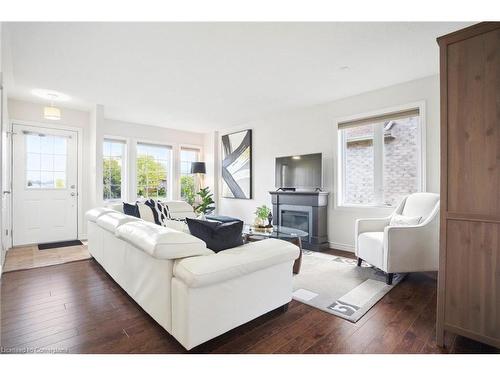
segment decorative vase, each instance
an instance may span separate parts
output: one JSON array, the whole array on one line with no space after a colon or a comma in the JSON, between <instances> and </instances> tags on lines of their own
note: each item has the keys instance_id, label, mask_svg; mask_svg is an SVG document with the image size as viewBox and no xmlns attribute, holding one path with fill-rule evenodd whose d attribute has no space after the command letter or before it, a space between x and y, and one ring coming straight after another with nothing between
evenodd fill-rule
<instances>
[{"instance_id":1,"label":"decorative vase","mask_svg":"<svg viewBox=\"0 0 500 375\"><path fill-rule=\"evenodd\" d=\"M264 221L260 218L258 217L256 217L254 221L254 226L256 227L260 227L264 225Z\"/></svg>"}]
</instances>

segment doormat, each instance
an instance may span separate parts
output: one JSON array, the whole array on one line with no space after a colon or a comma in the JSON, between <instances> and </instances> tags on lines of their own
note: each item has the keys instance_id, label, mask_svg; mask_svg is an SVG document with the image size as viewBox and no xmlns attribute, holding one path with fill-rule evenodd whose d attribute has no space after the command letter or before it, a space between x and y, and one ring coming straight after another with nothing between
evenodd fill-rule
<instances>
[{"instance_id":1,"label":"doormat","mask_svg":"<svg viewBox=\"0 0 500 375\"><path fill-rule=\"evenodd\" d=\"M83 245L83 243L79 240L70 240L72 241L67 241L55 242L51 243L39 244L38 247L39 250L45 250L50 249L63 247L76 246Z\"/></svg>"}]
</instances>

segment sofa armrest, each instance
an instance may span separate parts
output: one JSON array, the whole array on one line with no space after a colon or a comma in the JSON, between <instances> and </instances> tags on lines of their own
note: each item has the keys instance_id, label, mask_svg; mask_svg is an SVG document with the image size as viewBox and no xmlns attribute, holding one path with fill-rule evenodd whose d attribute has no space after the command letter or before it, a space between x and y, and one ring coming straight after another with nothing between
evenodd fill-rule
<instances>
[{"instance_id":1,"label":"sofa armrest","mask_svg":"<svg viewBox=\"0 0 500 375\"><path fill-rule=\"evenodd\" d=\"M174 276L180 280L189 287L196 288L223 282L232 279L278 264L290 262L290 272L292 272L291 266L293 261L299 257L300 251L298 247L286 241L275 239L267 239L256 242L251 242L241 246L223 251L212 255L188 258L175 261L174 269Z\"/></svg>"}]
</instances>

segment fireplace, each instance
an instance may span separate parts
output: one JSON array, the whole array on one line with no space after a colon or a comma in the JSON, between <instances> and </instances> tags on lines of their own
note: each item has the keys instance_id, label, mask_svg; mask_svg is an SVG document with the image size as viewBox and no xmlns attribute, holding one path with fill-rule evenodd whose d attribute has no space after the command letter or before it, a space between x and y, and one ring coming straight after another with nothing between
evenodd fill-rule
<instances>
[{"instance_id":1,"label":"fireplace","mask_svg":"<svg viewBox=\"0 0 500 375\"><path fill-rule=\"evenodd\" d=\"M279 217L278 217L280 225L287 227L293 228L307 232L309 234L307 238L301 239L310 242L311 237L312 221L312 211L309 207L290 205L280 205Z\"/></svg>"},{"instance_id":2,"label":"fireplace","mask_svg":"<svg viewBox=\"0 0 500 375\"><path fill-rule=\"evenodd\" d=\"M309 213L301 211L281 210L281 224L286 227L289 227L304 231L309 233Z\"/></svg>"},{"instance_id":3,"label":"fireplace","mask_svg":"<svg viewBox=\"0 0 500 375\"><path fill-rule=\"evenodd\" d=\"M302 238L303 247L307 249L318 250L328 248L327 233L327 211L328 193L322 192L269 192L272 196L273 210L273 224L302 230L310 234L306 237Z\"/></svg>"}]
</instances>

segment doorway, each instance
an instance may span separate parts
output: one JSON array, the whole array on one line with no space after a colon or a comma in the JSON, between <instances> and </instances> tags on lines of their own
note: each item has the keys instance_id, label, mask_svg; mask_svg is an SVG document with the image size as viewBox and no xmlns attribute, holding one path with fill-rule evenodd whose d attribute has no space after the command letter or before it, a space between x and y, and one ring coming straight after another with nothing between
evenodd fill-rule
<instances>
[{"instance_id":1,"label":"doorway","mask_svg":"<svg viewBox=\"0 0 500 375\"><path fill-rule=\"evenodd\" d=\"M46 243L60 241L74 240L78 238L78 133L74 131L17 124L13 124L12 151L13 160L12 165L12 210L13 226L12 237L14 246Z\"/></svg>"}]
</instances>

